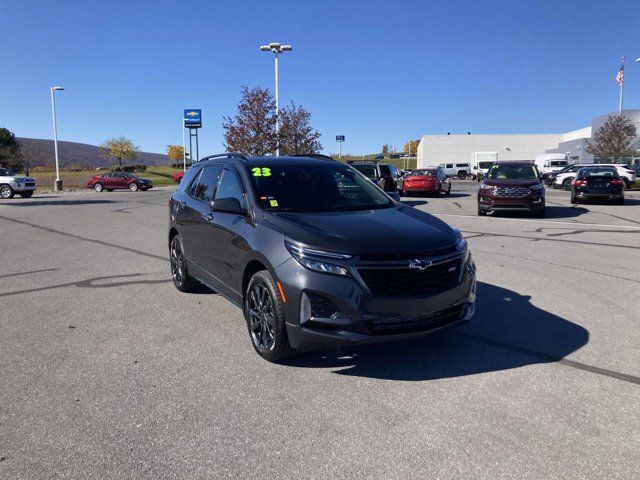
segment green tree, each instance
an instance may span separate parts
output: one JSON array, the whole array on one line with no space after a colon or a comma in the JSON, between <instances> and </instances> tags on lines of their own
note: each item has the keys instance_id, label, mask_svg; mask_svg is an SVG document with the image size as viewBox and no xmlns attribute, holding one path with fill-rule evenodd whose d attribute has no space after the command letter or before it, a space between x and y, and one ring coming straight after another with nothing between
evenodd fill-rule
<instances>
[{"instance_id":1,"label":"green tree","mask_svg":"<svg viewBox=\"0 0 640 480\"><path fill-rule=\"evenodd\" d=\"M633 142L637 135L636 128L634 122L630 119L621 115L609 115L607 122L598 129L594 135L594 143L589 142L587 148L587 152L594 155L607 158L612 158L614 163L618 163L624 157L633 155L631 148Z\"/></svg>"},{"instance_id":2,"label":"green tree","mask_svg":"<svg viewBox=\"0 0 640 480\"><path fill-rule=\"evenodd\" d=\"M20 145L13 132L12 132L6 128L0 128L0 166L13 169L21 168L19 155L20 153Z\"/></svg>"},{"instance_id":3,"label":"green tree","mask_svg":"<svg viewBox=\"0 0 640 480\"><path fill-rule=\"evenodd\" d=\"M134 160L139 157L140 149L130 140L123 136L116 138L108 138L101 146L102 156L109 158L115 158L118 162L118 168L121 169L123 159L130 160Z\"/></svg>"}]
</instances>

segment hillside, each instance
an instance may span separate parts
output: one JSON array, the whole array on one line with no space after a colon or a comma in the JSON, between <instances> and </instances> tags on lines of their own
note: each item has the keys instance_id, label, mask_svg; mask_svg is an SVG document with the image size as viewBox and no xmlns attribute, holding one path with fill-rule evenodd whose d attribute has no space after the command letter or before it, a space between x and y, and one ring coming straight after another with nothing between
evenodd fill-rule
<instances>
[{"instance_id":1,"label":"hillside","mask_svg":"<svg viewBox=\"0 0 640 480\"><path fill-rule=\"evenodd\" d=\"M58 141L58 147L59 159L61 168L76 167L81 167L90 168L111 166L117 163L115 159L101 157L99 147L94 145L64 141ZM53 140L26 138L17 138L24 151L31 159L35 166L42 166L54 163L54 145ZM141 152L139 157L134 163L138 164L142 163L148 166L155 165L167 165L169 161L166 155L157 153Z\"/></svg>"}]
</instances>

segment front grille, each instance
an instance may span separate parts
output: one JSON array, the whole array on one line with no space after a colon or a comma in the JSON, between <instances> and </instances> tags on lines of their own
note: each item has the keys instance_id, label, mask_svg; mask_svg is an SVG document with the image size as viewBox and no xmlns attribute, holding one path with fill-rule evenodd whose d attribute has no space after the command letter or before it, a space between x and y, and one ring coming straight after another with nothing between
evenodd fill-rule
<instances>
[{"instance_id":1,"label":"front grille","mask_svg":"<svg viewBox=\"0 0 640 480\"><path fill-rule=\"evenodd\" d=\"M370 322L367 326L371 334L376 335L385 335L403 333L413 333L422 332L438 328L460 320L463 313L463 306L457 306L442 311L431 314L419 316L377 320Z\"/></svg>"},{"instance_id":2,"label":"front grille","mask_svg":"<svg viewBox=\"0 0 640 480\"><path fill-rule=\"evenodd\" d=\"M461 258L451 260L422 269L406 268L359 268L358 271L364 282L373 295L390 296L424 296L433 295L456 286L460 277Z\"/></svg>"},{"instance_id":3,"label":"front grille","mask_svg":"<svg viewBox=\"0 0 640 480\"><path fill-rule=\"evenodd\" d=\"M26 181L25 186L30 187L35 187L35 182L27 182Z\"/></svg>"},{"instance_id":4,"label":"front grille","mask_svg":"<svg viewBox=\"0 0 640 480\"><path fill-rule=\"evenodd\" d=\"M443 255L455 252L455 245L449 245L449 246L422 252L415 252L410 254L398 253L390 253L367 255L362 255L359 257L361 261L385 261L408 260L412 260L418 258L429 258Z\"/></svg>"},{"instance_id":5,"label":"front grille","mask_svg":"<svg viewBox=\"0 0 640 480\"><path fill-rule=\"evenodd\" d=\"M496 187L492 192L494 196L501 197L522 197L527 196L530 192L529 188L521 187L516 187L512 188L508 187Z\"/></svg>"}]
</instances>

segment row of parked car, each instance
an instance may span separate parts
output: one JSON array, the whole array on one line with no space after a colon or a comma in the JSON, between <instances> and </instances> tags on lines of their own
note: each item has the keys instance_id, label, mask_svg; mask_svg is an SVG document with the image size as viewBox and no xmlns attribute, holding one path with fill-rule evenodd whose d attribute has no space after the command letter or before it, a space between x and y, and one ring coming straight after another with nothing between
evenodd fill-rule
<instances>
[{"instance_id":1,"label":"row of parked car","mask_svg":"<svg viewBox=\"0 0 640 480\"><path fill-rule=\"evenodd\" d=\"M555 171L547 172L542 174L542 179L545 184L553 188L561 188L565 190L571 190L572 184L576 177L579 170L588 165L582 164L572 164ZM622 164L597 164L597 166L614 167L627 188L635 182L640 171L640 165L636 165L630 166Z\"/></svg>"},{"instance_id":2,"label":"row of parked car","mask_svg":"<svg viewBox=\"0 0 640 480\"><path fill-rule=\"evenodd\" d=\"M571 203L576 204L583 201L594 200L613 201L620 205L624 204L626 188L636 180L636 171L622 165L612 164L586 164L567 166L564 173L540 175L534 162L496 162L490 167L481 184L477 196L478 215L483 216L490 212L505 211L525 211L542 218L545 214L545 192L544 183L559 183L564 188L571 190Z\"/></svg>"}]
</instances>

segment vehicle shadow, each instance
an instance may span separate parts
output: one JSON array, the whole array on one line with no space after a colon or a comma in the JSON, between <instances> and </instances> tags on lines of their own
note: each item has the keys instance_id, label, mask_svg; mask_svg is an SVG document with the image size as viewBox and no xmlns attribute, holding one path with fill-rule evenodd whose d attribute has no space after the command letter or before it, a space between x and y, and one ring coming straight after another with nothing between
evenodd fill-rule
<instances>
[{"instance_id":1,"label":"vehicle shadow","mask_svg":"<svg viewBox=\"0 0 640 480\"><path fill-rule=\"evenodd\" d=\"M407 200L405 196L401 201L402 204L413 207L424 205L428 204L428 201L424 200Z\"/></svg>"},{"instance_id":2,"label":"vehicle shadow","mask_svg":"<svg viewBox=\"0 0 640 480\"><path fill-rule=\"evenodd\" d=\"M350 347L334 350L303 353L285 362L288 366L304 368L334 368L336 374L403 381L420 381L456 377L517 368L533 364L558 361L588 343L590 334L585 328L535 306L530 301L531 297L522 295L507 289L485 283L479 283L475 318L471 322L463 326L413 340L384 344Z\"/></svg>"},{"instance_id":3,"label":"vehicle shadow","mask_svg":"<svg viewBox=\"0 0 640 480\"><path fill-rule=\"evenodd\" d=\"M40 200L32 201L25 199L16 201L10 200L10 203L0 202L1 205L8 205L20 207L47 206L59 206L82 205L104 204L119 203L119 201L111 200L92 200L88 199L66 200L59 200L58 202L54 196L51 200Z\"/></svg>"},{"instance_id":4,"label":"vehicle shadow","mask_svg":"<svg viewBox=\"0 0 640 480\"><path fill-rule=\"evenodd\" d=\"M590 212L588 209L580 206L563 206L549 205L547 204L545 208L545 215L542 219L552 219L573 218ZM517 211L496 211L491 214L491 216L500 217L527 218L532 218L531 214L527 212Z\"/></svg>"}]
</instances>

